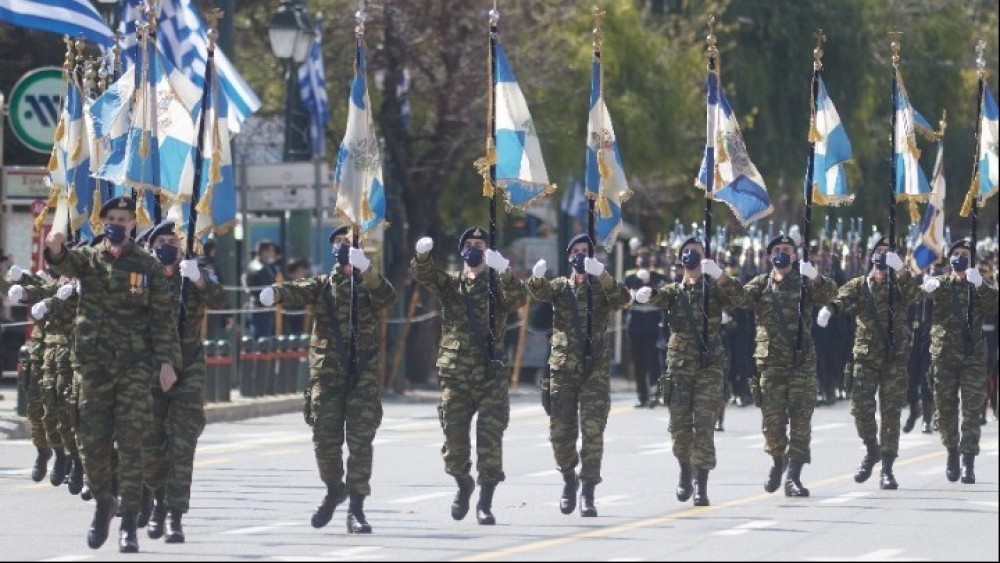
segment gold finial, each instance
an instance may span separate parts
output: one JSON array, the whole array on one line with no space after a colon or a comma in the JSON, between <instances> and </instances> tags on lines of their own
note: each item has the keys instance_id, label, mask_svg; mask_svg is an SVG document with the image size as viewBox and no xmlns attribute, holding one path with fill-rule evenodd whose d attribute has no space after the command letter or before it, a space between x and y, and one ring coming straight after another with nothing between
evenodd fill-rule
<instances>
[{"instance_id":1,"label":"gold finial","mask_svg":"<svg viewBox=\"0 0 1000 563\"><path fill-rule=\"evenodd\" d=\"M156 0L147 0L145 8L146 28L149 37L153 37L155 36L157 20L157 15L155 6Z\"/></svg>"},{"instance_id":2,"label":"gold finial","mask_svg":"<svg viewBox=\"0 0 1000 563\"><path fill-rule=\"evenodd\" d=\"M75 60L78 67L84 64L85 57L84 56L84 52L86 45L85 41L82 34L77 37L74 43L74 47L76 51L76 55Z\"/></svg>"},{"instance_id":3,"label":"gold finial","mask_svg":"<svg viewBox=\"0 0 1000 563\"><path fill-rule=\"evenodd\" d=\"M493 0L493 5L492 9L488 12L490 27L494 27L498 25L500 14L497 7L497 0Z\"/></svg>"},{"instance_id":4,"label":"gold finial","mask_svg":"<svg viewBox=\"0 0 1000 563\"><path fill-rule=\"evenodd\" d=\"M892 52L892 62L894 66L898 66L900 58L899 53L901 47L900 42L900 38L903 34L903 32L897 31L893 31L888 33L892 39L890 45Z\"/></svg>"},{"instance_id":5,"label":"gold finial","mask_svg":"<svg viewBox=\"0 0 1000 563\"><path fill-rule=\"evenodd\" d=\"M822 29L815 30L814 35L816 45L813 51L814 63L814 70L821 71L823 67L822 58L824 54L823 46L827 39Z\"/></svg>"},{"instance_id":6,"label":"gold finial","mask_svg":"<svg viewBox=\"0 0 1000 563\"><path fill-rule=\"evenodd\" d=\"M358 9L355 14L356 25L355 30L356 36L359 40L363 38L365 31L365 24L367 17L363 0L359 0L358 5Z\"/></svg>"},{"instance_id":7,"label":"gold finial","mask_svg":"<svg viewBox=\"0 0 1000 563\"><path fill-rule=\"evenodd\" d=\"M118 76L121 71L121 46L120 44L121 36L119 32L115 30L114 35L114 46L112 49L112 57L113 61L112 64L113 68L109 70L114 77Z\"/></svg>"},{"instance_id":8,"label":"gold finial","mask_svg":"<svg viewBox=\"0 0 1000 563\"><path fill-rule=\"evenodd\" d=\"M708 22L708 35L706 36L707 48L707 52L710 58L717 58L719 53L717 45L717 38L715 34L714 29L716 23L716 19L715 15L710 15Z\"/></svg>"},{"instance_id":9,"label":"gold finial","mask_svg":"<svg viewBox=\"0 0 1000 563\"><path fill-rule=\"evenodd\" d=\"M92 91L96 88L97 80L97 71L98 61L95 57L86 62L86 69L84 74L85 86L88 91Z\"/></svg>"},{"instance_id":10,"label":"gold finial","mask_svg":"<svg viewBox=\"0 0 1000 563\"><path fill-rule=\"evenodd\" d=\"M73 45L72 39L68 36L64 36L63 38L66 49L64 57L63 70L68 73L72 72L74 64Z\"/></svg>"},{"instance_id":11,"label":"gold finial","mask_svg":"<svg viewBox=\"0 0 1000 563\"><path fill-rule=\"evenodd\" d=\"M602 8L595 6L592 13L594 18L593 41L593 48L595 52L599 54L601 52L603 45L603 33L602 26L607 12Z\"/></svg>"},{"instance_id":12,"label":"gold finial","mask_svg":"<svg viewBox=\"0 0 1000 563\"><path fill-rule=\"evenodd\" d=\"M986 65L985 52L987 44L985 40L978 40L976 47L977 54L976 63L977 68L980 78L985 77L986 71Z\"/></svg>"},{"instance_id":13,"label":"gold finial","mask_svg":"<svg viewBox=\"0 0 1000 563\"><path fill-rule=\"evenodd\" d=\"M209 10L205 15L205 19L207 20L209 28L207 35L209 40L208 49L210 51L214 50L216 41L218 36L218 21L222 19L225 13L220 9L216 7Z\"/></svg>"}]
</instances>

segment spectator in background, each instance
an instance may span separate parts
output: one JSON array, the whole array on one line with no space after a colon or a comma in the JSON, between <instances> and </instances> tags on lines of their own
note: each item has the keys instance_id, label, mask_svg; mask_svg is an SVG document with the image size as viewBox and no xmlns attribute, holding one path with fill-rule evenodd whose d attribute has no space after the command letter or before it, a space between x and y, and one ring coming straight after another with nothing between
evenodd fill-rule
<instances>
[{"instance_id":1,"label":"spectator in background","mask_svg":"<svg viewBox=\"0 0 1000 563\"><path fill-rule=\"evenodd\" d=\"M283 315L283 332L287 335L298 335L306 332L305 327L304 306L298 305L289 305L285 304L282 309ZM311 272L311 266L309 260L304 258L291 258L288 263L285 272L285 280L293 282L310 276Z\"/></svg>"},{"instance_id":2,"label":"spectator in background","mask_svg":"<svg viewBox=\"0 0 1000 563\"><path fill-rule=\"evenodd\" d=\"M257 243L256 255L247 266L245 277L255 308L263 307L259 300L260 289L279 283L277 261L277 246L273 241L265 239ZM272 311L254 312L251 317L250 334L255 338L266 336L275 336L275 316Z\"/></svg>"}]
</instances>

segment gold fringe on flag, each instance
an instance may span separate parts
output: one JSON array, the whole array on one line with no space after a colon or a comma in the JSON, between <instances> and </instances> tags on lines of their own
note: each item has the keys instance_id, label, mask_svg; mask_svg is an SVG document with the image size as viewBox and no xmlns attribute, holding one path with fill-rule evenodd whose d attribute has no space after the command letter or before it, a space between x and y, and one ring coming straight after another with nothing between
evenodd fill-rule
<instances>
[{"instance_id":1,"label":"gold fringe on flag","mask_svg":"<svg viewBox=\"0 0 1000 563\"><path fill-rule=\"evenodd\" d=\"M101 190L99 184L95 189L92 198L92 207L89 221L92 229L96 234L102 231L102 221L100 217L101 199Z\"/></svg>"},{"instance_id":2,"label":"gold fringe on flag","mask_svg":"<svg viewBox=\"0 0 1000 563\"><path fill-rule=\"evenodd\" d=\"M477 171L483 178L483 196L489 198L494 197L494 185L490 176L490 167L496 164L497 160L497 154L492 138L487 141L486 155L478 159L474 162L474 166Z\"/></svg>"},{"instance_id":3,"label":"gold fringe on flag","mask_svg":"<svg viewBox=\"0 0 1000 563\"><path fill-rule=\"evenodd\" d=\"M916 223L920 221L920 213L918 204L915 199L909 199L908 202L909 213L911 222Z\"/></svg>"},{"instance_id":4,"label":"gold fringe on flag","mask_svg":"<svg viewBox=\"0 0 1000 563\"><path fill-rule=\"evenodd\" d=\"M907 143L907 149L915 159L919 159L921 155L921 151L917 145L914 136L909 136L906 141Z\"/></svg>"},{"instance_id":5,"label":"gold fringe on flag","mask_svg":"<svg viewBox=\"0 0 1000 563\"><path fill-rule=\"evenodd\" d=\"M54 140L55 144L59 144L62 141L65 134L65 123L63 119L60 119L57 125L54 135Z\"/></svg>"},{"instance_id":6,"label":"gold fringe on flag","mask_svg":"<svg viewBox=\"0 0 1000 563\"><path fill-rule=\"evenodd\" d=\"M59 194L59 190L55 185L50 189L50 194L43 208L36 217L34 221L34 229L38 232L44 224L48 210L53 208L57 203Z\"/></svg>"},{"instance_id":7,"label":"gold fringe on flag","mask_svg":"<svg viewBox=\"0 0 1000 563\"><path fill-rule=\"evenodd\" d=\"M816 123L815 112L810 119L810 123L808 135L808 142L813 143L819 142L822 138L818 130Z\"/></svg>"},{"instance_id":8,"label":"gold fringe on flag","mask_svg":"<svg viewBox=\"0 0 1000 563\"><path fill-rule=\"evenodd\" d=\"M970 187L965 196L960 212L960 216L964 218L968 217L971 213L972 207L976 202L976 193L978 190L979 179L978 170L973 176Z\"/></svg>"},{"instance_id":9,"label":"gold fringe on flag","mask_svg":"<svg viewBox=\"0 0 1000 563\"><path fill-rule=\"evenodd\" d=\"M136 194L136 218L138 226L145 228L152 225L152 221L148 215L144 203L145 197L144 190L138 190Z\"/></svg>"},{"instance_id":10,"label":"gold fringe on flag","mask_svg":"<svg viewBox=\"0 0 1000 563\"><path fill-rule=\"evenodd\" d=\"M375 217L369 201L369 190L365 189L362 193L361 210L361 218L362 222L366 222L371 220Z\"/></svg>"},{"instance_id":11,"label":"gold fringe on flag","mask_svg":"<svg viewBox=\"0 0 1000 563\"><path fill-rule=\"evenodd\" d=\"M715 159L717 163L722 163L728 161L729 157L725 147L725 140L723 136L719 133L716 137L715 144L716 159Z\"/></svg>"},{"instance_id":12,"label":"gold fringe on flag","mask_svg":"<svg viewBox=\"0 0 1000 563\"><path fill-rule=\"evenodd\" d=\"M598 197L596 208L599 216L603 218L607 218L612 216L612 211L610 207L609 199L606 195L604 190L601 190Z\"/></svg>"}]
</instances>

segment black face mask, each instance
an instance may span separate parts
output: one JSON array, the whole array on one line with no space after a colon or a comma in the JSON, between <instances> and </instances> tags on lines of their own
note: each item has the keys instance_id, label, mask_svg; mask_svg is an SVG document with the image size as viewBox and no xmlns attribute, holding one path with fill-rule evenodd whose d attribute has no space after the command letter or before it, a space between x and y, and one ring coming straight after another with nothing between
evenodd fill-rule
<instances>
[{"instance_id":1,"label":"black face mask","mask_svg":"<svg viewBox=\"0 0 1000 563\"><path fill-rule=\"evenodd\" d=\"M127 231L125 225L114 223L105 223L104 228L104 235L109 242L114 245L121 245L127 238Z\"/></svg>"},{"instance_id":2,"label":"black face mask","mask_svg":"<svg viewBox=\"0 0 1000 563\"><path fill-rule=\"evenodd\" d=\"M478 267L483 261L484 257L484 253L481 249L474 247L466 247L461 251L461 256L467 265L472 268Z\"/></svg>"},{"instance_id":3,"label":"black face mask","mask_svg":"<svg viewBox=\"0 0 1000 563\"><path fill-rule=\"evenodd\" d=\"M960 273L965 272L969 267L969 257L964 255L957 255L951 257L950 261L953 271Z\"/></svg>"},{"instance_id":4,"label":"black face mask","mask_svg":"<svg viewBox=\"0 0 1000 563\"><path fill-rule=\"evenodd\" d=\"M338 243L333 245L332 252L336 258L338 264L342 266L349 264L349 259L350 245L343 243Z\"/></svg>"},{"instance_id":5,"label":"black face mask","mask_svg":"<svg viewBox=\"0 0 1000 563\"><path fill-rule=\"evenodd\" d=\"M776 254L771 255L771 261L773 265L777 268L782 269L788 267L791 263L791 256L787 253L783 252L779 252Z\"/></svg>"},{"instance_id":6,"label":"black face mask","mask_svg":"<svg viewBox=\"0 0 1000 563\"><path fill-rule=\"evenodd\" d=\"M154 249L154 253L162 265L166 266L173 265L176 263L179 253L178 247L167 244L162 244Z\"/></svg>"},{"instance_id":7,"label":"black face mask","mask_svg":"<svg viewBox=\"0 0 1000 563\"><path fill-rule=\"evenodd\" d=\"M571 257L570 261L575 272L579 274L585 273L585 260L587 257L587 255L582 253L576 253Z\"/></svg>"},{"instance_id":8,"label":"black face mask","mask_svg":"<svg viewBox=\"0 0 1000 563\"><path fill-rule=\"evenodd\" d=\"M701 264L702 257L698 251L691 249L687 249L683 251L681 258L681 262L685 269L690 270L696 269Z\"/></svg>"},{"instance_id":9,"label":"black face mask","mask_svg":"<svg viewBox=\"0 0 1000 563\"><path fill-rule=\"evenodd\" d=\"M881 252L877 252L872 254L872 262L876 269L883 271L888 268L886 253Z\"/></svg>"},{"instance_id":10,"label":"black face mask","mask_svg":"<svg viewBox=\"0 0 1000 563\"><path fill-rule=\"evenodd\" d=\"M675 283L679 283L683 281L683 274L678 273L673 275L673 280Z\"/></svg>"}]
</instances>

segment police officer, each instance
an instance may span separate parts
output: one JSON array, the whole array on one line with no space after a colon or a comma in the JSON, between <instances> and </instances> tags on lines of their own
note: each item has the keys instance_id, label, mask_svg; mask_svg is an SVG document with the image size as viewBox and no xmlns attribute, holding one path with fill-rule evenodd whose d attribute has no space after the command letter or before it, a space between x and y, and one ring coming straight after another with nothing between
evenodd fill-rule
<instances>
[{"instance_id":1,"label":"police officer","mask_svg":"<svg viewBox=\"0 0 1000 563\"><path fill-rule=\"evenodd\" d=\"M607 333L612 314L630 304L631 296L626 286L613 278L596 258L588 257L593 251L592 241L587 234L580 234L571 239L566 249L567 258L573 269L571 276L546 280L547 263L540 259L534 266L528 288L534 299L552 304L554 319L550 358L549 399L547 412L550 416L550 438L557 466L565 480L559 508L564 515L573 512L576 506L576 490L581 481L580 508L581 517L595 517L594 489L602 480L603 436L610 408L610 371L611 341ZM656 352L655 339L645 343L651 354ZM588 294L590 309L590 335L587 334ZM582 440L579 453L576 446L578 438ZM581 470L578 477L575 470L579 463Z\"/></svg>"},{"instance_id":2,"label":"police officer","mask_svg":"<svg viewBox=\"0 0 1000 563\"><path fill-rule=\"evenodd\" d=\"M509 368L502 363L507 318L524 304L526 297L524 285L509 268L509 261L498 252L488 248L488 234L483 228L475 227L466 230L459 239L459 252L465 265L460 272L448 272L436 267L430 254L434 244L432 238L424 237L416 242L416 255L410 263L415 278L439 299L442 313L442 332L437 363L442 394L437 410L445 439L442 451L446 472L457 480L458 490L451 507L452 518L459 521L465 517L476 482L471 476L471 451L470 434L472 417L478 413L476 432L477 466L480 494L476 513L478 524L493 525L492 500L497 484L505 478L502 463L502 439L509 422ZM488 268L500 275L496 286L494 325L489 327L487 310L488 296ZM493 350L489 350L487 335L492 337Z\"/></svg>"},{"instance_id":3,"label":"police officer","mask_svg":"<svg viewBox=\"0 0 1000 563\"><path fill-rule=\"evenodd\" d=\"M327 488L327 494L314 513L311 523L316 528L324 527L330 520L337 505L350 498L347 522L347 533L368 534L372 531L364 513L364 501L371 493L370 484L373 456L373 441L382 418L382 410L377 356L380 312L395 303L395 291L387 280L371 267L371 262L360 248L353 248L346 238L347 226L333 231L329 239L336 261L333 273L279 284L261 291L261 302L268 306L278 303L311 307L314 320L310 345L310 390L307 420L313 427L313 440L320 476ZM348 450L346 487L344 481L343 448L346 437ZM352 290L355 296L356 310L352 315ZM356 349L353 355L351 348L352 332Z\"/></svg>"},{"instance_id":4,"label":"police officer","mask_svg":"<svg viewBox=\"0 0 1000 563\"><path fill-rule=\"evenodd\" d=\"M651 307L636 304L629 308L626 322L630 351L635 379L638 402L635 407L644 407L651 406L649 388L655 385L662 371L660 359L660 352L657 347L660 331L661 311ZM624 284L632 292L646 286L658 288L667 282L665 276L655 269L649 248L642 248L637 251L635 268L625 271Z\"/></svg>"},{"instance_id":5,"label":"police officer","mask_svg":"<svg viewBox=\"0 0 1000 563\"><path fill-rule=\"evenodd\" d=\"M149 383L158 371L161 388L166 392L177 382L174 366L180 365L180 348L176 325L176 306L161 264L128 238L136 222L134 199L118 196L105 203L100 211L106 237L98 247L65 249L63 233L51 232L46 239L45 258L56 274L78 279L80 283L80 300L73 352L80 377L81 458L96 502L95 513L88 536L88 545L95 550L105 542L117 506L111 487L113 470L111 461L116 443L120 463L118 467L122 509L119 550L131 553L138 552L137 521L142 485L142 453L143 433L150 423Z\"/></svg>"}]
</instances>

